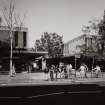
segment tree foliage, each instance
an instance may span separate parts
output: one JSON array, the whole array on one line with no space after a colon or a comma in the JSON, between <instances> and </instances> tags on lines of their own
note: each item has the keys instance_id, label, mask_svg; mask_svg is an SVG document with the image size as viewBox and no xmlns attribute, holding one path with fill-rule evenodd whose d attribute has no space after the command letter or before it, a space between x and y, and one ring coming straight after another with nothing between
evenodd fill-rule
<instances>
[{"instance_id":1,"label":"tree foliage","mask_svg":"<svg viewBox=\"0 0 105 105\"><path fill-rule=\"evenodd\" d=\"M98 36L97 39L96 43L97 47L97 51L99 51L96 53L103 54L105 53L105 12L104 10L104 14L102 19L98 20L99 19L94 19L88 22L90 24L87 26L83 26L82 31L84 34L89 35L97 35Z\"/></svg>"},{"instance_id":2,"label":"tree foliage","mask_svg":"<svg viewBox=\"0 0 105 105\"><path fill-rule=\"evenodd\" d=\"M102 35L105 41L105 12L104 10L104 15L102 20L100 21L99 26L99 35Z\"/></svg>"},{"instance_id":3,"label":"tree foliage","mask_svg":"<svg viewBox=\"0 0 105 105\"><path fill-rule=\"evenodd\" d=\"M3 21L5 25L9 32L10 47L10 74L12 77L13 73L13 67L12 63L13 59L13 50L12 52L13 48L13 37L15 29L17 26L21 31L21 27L23 27L23 22L25 18L25 14L23 18L24 19L20 18L20 14L19 16L18 13L16 11L15 1L13 0L9 0L9 3L8 0L5 4L4 2L4 5L1 10L2 14L1 17L5 20ZM6 4L7 2L7 6Z\"/></svg>"},{"instance_id":4,"label":"tree foliage","mask_svg":"<svg viewBox=\"0 0 105 105\"><path fill-rule=\"evenodd\" d=\"M99 29L99 25L100 21L97 19L93 19L89 21L88 22L89 25L85 26L85 24L82 28L82 32L85 34L92 35L98 35Z\"/></svg>"},{"instance_id":5,"label":"tree foliage","mask_svg":"<svg viewBox=\"0 0 105 105\"><path fill-rule=\"evenodd\" d=\"M100 22L99 25L99 32L98 32L100 36L99 41L99 46L98 46L101 53L103 54L105 51L105 10L104 13L103 17Z\"/></svg>"},{"instance_id":6,"label":"tree foliage","mask_svg":"<svg viewBox=\"0 0 105 105\"><path fill-rule=\"evenodd\" d=\"M92 36L92 39L91 38L86 38L87 40L84 45L79 46L81 50L81 53L86 54L87 53L87 54L97 53L97 49L95 47L97 46L97 41L96 41L97 38L95 36L98 36L98 32L99 32L99 23L100 21L98 19L92 19L92 20L88 21L88 25L87 26L83 26L82 31L84 35L90 36L90 35L94 35L94 36ZM95 40L95 43L93 43L93 41L91 41L89 42L89 40ZM88 43L90 43L89 45L91 46L89 46L87 47L87 41L88 41ZM92 45L91 45L92 44ZM94 47L93 47L94 46Z\"/></svg>"},{"instance_id":7,"label":"tree foliage","mask_svg":"<svg viewBox=\"0 0 105 105\"><path fill-rule=\"evenodd\" d=\"M6 4L4 1L5 6L2 7L1 12L2 13L1 16L3 18L3 22L5 26L8 26L9 30L12 30L16 27L20 27L20 28L24 26L24 21L26 17L26 13L25 12L21 18L20 14L16 12L16 9L15 0L9 0L9 2L8 0Z\"/></svg>"},{"instance_id":8,"label":"tree foliage","mask_svg":"<svg viewBox=\"0 0 105 105\"><path fill-rule=\"evenodd\" d=\"M49 58L50 57L58 57L62 55L63 53L63 40L62 39L64 38L56 33L49 33L45 32L41 37L40 40L36 40L35 45L35 49L38 51L48 51Z\"/></svg>"}]
</instances>

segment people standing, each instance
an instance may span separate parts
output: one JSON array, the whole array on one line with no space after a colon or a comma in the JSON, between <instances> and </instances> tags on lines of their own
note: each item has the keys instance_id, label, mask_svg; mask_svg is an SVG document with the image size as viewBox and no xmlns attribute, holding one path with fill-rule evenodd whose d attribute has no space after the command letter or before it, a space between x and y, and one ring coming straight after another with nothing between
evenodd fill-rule
<instances>
[{"instance_id":1,"label":"people standing","mask_svg":"<svg viewBox=\"0 0 105 105\"><path fill-rule=\"evenodd\" d=\"M85 64L81 64L80 69L80 74L81 78L84 78L86 76L85 72L86 74L86 69L84 65Z\"/></svg>"},{"instance_id":2,"label":"people standing","mask_svg":"<svg viewBox=\"0 0 105 105\"><path fill-rule=\"evenodd\" d=\"M13 63L12 70L10 72L10 76L13 77L16 75L15 66Z\"/></svg>"},{"instance_id":3,"label":"people standing","mask_svg":"<svg viewBox=\"0 0 105 105\"><path fill-rule=\"evenodd\" d=\"M57 65L55 68L55 77L56 81L58 79L58 75L59 69Z\"/></svg>"},{"instance_id":4,"label":"people standing","mask_svg":"<svg viewBox=\"0 0 105 105\"><path fill-rule=\"evenodd\" d=\"M66 67L67 73L67 78L69 78L70 71L69 70L69 65L68 63Z\"/></svg>"},{"instance_id":5,"label":"people standing","mask_svg":"<svg viewBox=\"0 0 105 105\"><path fill-rule=\"evenodd\" d=\"M59 66L60 78L62 78L63 70L63 66Z\"/></svg>"},{"instance_id":6,"label":"people standing","mask_svg":"<svg viewBox=\"0 0 105 105\"><path fill-rule=\"evenodd\" d=\"M15 65L13 63L13 74L15 77L16 74Z\"/></svg>"},{"instance_id":7,"label":"people standing","mask_svg":"<svg viewBox=\"0 0 105 105\"><path fill-rule=\"evenodd\" d=\"M63 68L64 74L64 78L67 79L68 77L67 73L67 69L65 68L67 68L65 64Z\"/></svg>"},{"instance_id":8,"label":"people standing","mask_svg":"<svg viewBox=\"0 0 105 105\"><path fill-rule=\"evenodd\" d=\"M95 65L97 66L91 71L94 71L96 75L96 78L98 78L100 73L101 73L101 69L99 65Z\"/></svg>"},{"instance_id":9,"label":"people standing","mask_svg":"<svg viewBox=\"0 0 105 105\"><path fill-rule=\"evenodd\" d=\"M54 65L52 65L49 72L50 72L50 78L52 82L54 79Z\"/></svg>"},{"instance_id":10,"label":"people standing","mask_svg":"<svg viewBox=\"0 0 105 105\"><path fill-rule=\"evenodd\" d=\"M72 69L72 65L71 64L69 65L68 63L67 68L68 79L69 77L70 79Z\"/></svg>"},{"instance_id":11,"label":"people standing","mask_svg":"<svg viewBox=\"0 0 105 105\"><path fill-rule=\"evenodd\" d=\"M85 78L87 78L88 66L85 64L82 65L85 67Z\"/></svg>"},{"instance_id":12,"label":"people standing","mask_svg":"<svg viewBox=\"0 0 105 105\"><path fill-rule=\"evenodd\" d=\"M46 66L45 70L44 68L45 80L49 80L48 79L49 68Z\"/></svg>"}]
</instances>

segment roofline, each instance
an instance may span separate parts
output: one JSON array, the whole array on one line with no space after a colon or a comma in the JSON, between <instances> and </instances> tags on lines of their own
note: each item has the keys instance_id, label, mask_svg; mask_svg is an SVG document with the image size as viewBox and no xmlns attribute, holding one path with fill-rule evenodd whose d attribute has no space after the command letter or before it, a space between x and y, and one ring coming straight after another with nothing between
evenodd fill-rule
<instances>
[{"instance_id":1,"label":"roofline","mask_svg":"<svg viewBox=\"0 0 105 105\"><path fill-rule=\"evenodd\" d=\"M94 36L98 37L100 35L91 35L87 34L89 35L84 34L79 36L78 36L70 40L63 44L67 44L73 41L83 37L90 36Z\"/></svg>"},{"instance_id":2,"label":"roofline","mask_svg":"<svg viewBox=\"0 0 105 105\"><path fill-rule=\"evenodd\" d=\"M86 34L82 35L81 35L74 38L70 40L63 44L67 44L79 38L86 36Z\"/></svg>"},{"instance_id":3,"label":"roofline","mask_svg":"<svg viewBox=\"0 0 105 105\"><path fill-rule=\"evenodd\" d=\"M28 28L26 27L14 27L14 31L28 31ZM8 26L0 26L0 30L9 30Z\"/></svg>"}]
</instances>

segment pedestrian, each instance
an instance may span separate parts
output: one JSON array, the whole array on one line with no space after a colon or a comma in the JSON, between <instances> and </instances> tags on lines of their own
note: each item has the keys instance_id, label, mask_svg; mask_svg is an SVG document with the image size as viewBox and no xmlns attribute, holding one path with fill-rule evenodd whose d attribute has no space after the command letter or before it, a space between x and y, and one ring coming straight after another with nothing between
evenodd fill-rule
<instances>
[{"instance_id":1,"label":"pedestrian","mask_svg":"<svg viewBox=\"0 0 105 105\"><path fill-rule=\"evenodd\" d=\"M49 68L46 66L45 70L44 68L45 79L47 82L48 78Z\"/></svg>"},{"instance_id":2,"label":"pedestrian","mask_svg":"<svg viewBox=\"0 0 105 105\"><path fill-rule=\"evenodd\" d=\"M99 65L95 65L97 66L92 70L95 74L96 76L96 78L98 78L100 73L101 73L101 69Z\"/></svg>"},{"instance_id":3,"label":"pedestrian","mask_svg":"<svg viewBox=\"0 0 105 105\"><path fill-rule=\"evenodd\" d=\"M54 79L54 65L52 65L49 72L50 72L50 78L52 82Z\"/></svg>"},{"instance_id":4,"label":"pedestrian","mask_svg":"<svg viewBox=\"0 0 105 105\"><path fill-rule=\"evenodd\" d=\"M67 73L67 78L69 78L70 71L69 70L69 65L68 63L66 67Z\"/></svg>"},{"instance_id":5,"label":"pedestrian","mask_svg":"<svg viewBox=\"0 0 105 105\"><path fill-rule=\"evenodd\" d=\"M10 71L10 76L13 77L16 75L15 66L13 63L12 69Z\"/></svg>"},{"instance_id":6,"label":"pedestrian","mask_svg":"<svg viewBox=\"0 0 105 105\"><path fill-rule=\"evenodd\" d=\"M60 77L60 78L64 77L64 68L65 67L61 66L59 67Z\"/></svg>"},{"instance_id":7,"label":"pedestrian","mask_svg":"<svg viewBox=\"0 0 105 105\"><path fill-rule=\"evenodd\" d=\"M15 77L16 74L15 65L13 63L13 74Z\"/></svg>"},{"instance_id":8,"label":"pedestrian","mask_svg":"<svg viewBox=\"0 0 105 105\"><path fill-rule=\"evenodd\" d=\"M55 78L57 81L59 69L57 65L55 68Z\"/></svg>"},{"instance_id":9,"label":"pedestrian","mask_svg":"<svg viewBox=\"0 0 105 105\"><path fill-rule=\"evenodd\" d=\"M72 69L72 65L70 64L67 65L67 70L68 78L70 78L71 73Z\"/></svg>"},{"instance_id":10,"label":"pedestrian","mask_svg":"<svg viewBox=\"0 0 105 105\"><path fill-rule=\"evenodd\" d=\"M88 66L85 64L82 65L85 67L85 78L87 78Z\"/></svg>"},{"instance_id":11,"label":"pedestrian","mask_svg":"<svg viewBox=\"0 0 105 105\"><path fill-rule=\"evenodd\" d=\"M84 78L86 74L84 73L86 73L86 69L84 65L85 64L81 64L80 69L80 74L81 78Z\"/></svg>"},{"instance_id":12,"label":"pedestrian","mask_svg":"<svg viewBox=\"0 0 105 105\"><path fill-rule=\"evenodd\" d=\"M65 68L67 68L65 64L63 68L64 74L64 78L67 79L68 77L67 73L67 69Z\"/></svg>"}]
</instances>

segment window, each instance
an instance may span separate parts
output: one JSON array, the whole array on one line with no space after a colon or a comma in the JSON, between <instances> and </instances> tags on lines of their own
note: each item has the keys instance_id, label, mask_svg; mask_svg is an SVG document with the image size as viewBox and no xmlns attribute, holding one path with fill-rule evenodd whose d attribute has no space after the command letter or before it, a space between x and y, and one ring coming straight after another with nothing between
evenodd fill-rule
<instances>
[{"instance_id":1,"label":"window","mask_svg":"<svg viewBox=\"0 0 105 105\"><path fill-rule=\"evenodd\" d=\"M23 32L23 46L26 47L26 32Z\"/></svg>"},{"instance_id":2,"label":"window","mask_svg":"<svg viewBox=\"0 0 105 105\"><path fill-rule=\"evenodd\" d=\"M88 48L92 48L92 38L86 38L85 42L86 40L86 47Z\"/></svg>"},{"instance_id":3,"label":"window","mask_svg":"<svg viewBox=\"0 0 105 105\"><path fill-rule=\"evenodd\" d=\"M19 46L18 45L18 31L15 31L15 47Z\"/></svg>"}]
</instances>

